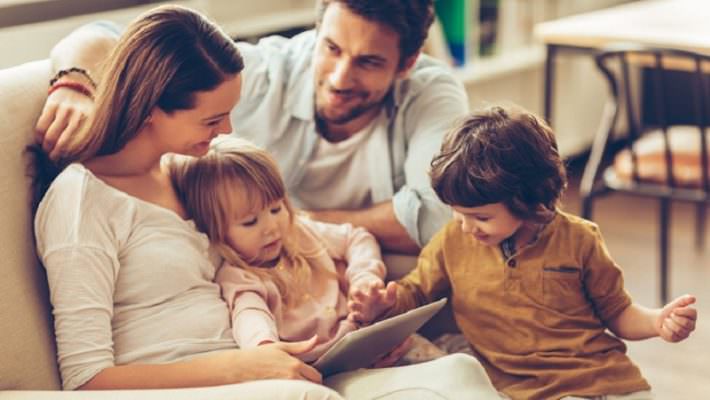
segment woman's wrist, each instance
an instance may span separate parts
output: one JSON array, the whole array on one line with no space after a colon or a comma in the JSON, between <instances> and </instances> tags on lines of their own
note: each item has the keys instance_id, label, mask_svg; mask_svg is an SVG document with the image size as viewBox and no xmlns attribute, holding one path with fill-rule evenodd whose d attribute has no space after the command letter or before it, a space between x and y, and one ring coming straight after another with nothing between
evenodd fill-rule
<instances>
[{"instance_id":1,"label":"woman's wrist","mask_svg":"<svg viewBox=\"0 0 710 400\"><path fill-rule=\"evenodd\" d=\"M96 89L97 85L95 81L87 70L83 68L75 67L68 68L59 70L49 82L50 87L54 85L61 80L77 81L81 83L91 87L91 89Z\"/></svg>"},{"instance_id":2,"label":"woman's wrist","mask_svg":"<svg viewBox=\"0 0 710 400\"><path fill-rule=\"evenodd\" d=\"M90 86L80 82L67 79L60 79L52 84L48 91L48 96L54 92L60 89L64 88L80 93L93 100L94 98L94 93Z\"/></svg>"}]
</instances>

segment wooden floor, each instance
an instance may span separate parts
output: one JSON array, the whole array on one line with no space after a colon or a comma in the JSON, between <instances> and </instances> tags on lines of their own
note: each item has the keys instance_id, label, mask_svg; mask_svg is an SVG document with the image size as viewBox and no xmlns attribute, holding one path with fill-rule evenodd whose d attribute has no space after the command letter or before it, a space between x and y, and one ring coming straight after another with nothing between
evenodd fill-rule
<instances>
[{"instance_id":1,"label":"wooden floor","mask_svg":"<svg viewBox=\"0 0 710 400\"><path fill-rule=\"evenodd\" d=\"M693 206L686 204L677 204L672 207L670 266L670 298L687 293L694 294L698 299L697 306L699 318L696 330L685 342L673 344L657 339L628 343L630 356L640 367L644 375L650 382L657 399L710 399L710 228L706 233L706 239L702 250L695 250L695 215ZM595 202L593 220L598 223L611 254L624 271L626 287L636 302L646 306L659 306L658 273L658 204L654 200L617 194L613 194ZM578 214L580 207L575 178L565 196L563 206L566 211Z\"/></svg>"}]
</instances>

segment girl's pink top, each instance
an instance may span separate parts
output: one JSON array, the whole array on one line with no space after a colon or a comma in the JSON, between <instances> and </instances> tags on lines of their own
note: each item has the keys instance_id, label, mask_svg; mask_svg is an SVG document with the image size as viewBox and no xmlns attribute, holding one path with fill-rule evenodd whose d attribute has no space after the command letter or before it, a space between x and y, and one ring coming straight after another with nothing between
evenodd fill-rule
<instances>
[{"instance_id":1,"label":"girl's pink top","mask_svg":"<svg viewBox=\"0 0 710 400\"><path fill-rule=\"evenodd\" d=\"M226 263L219 269L216 279L230 308L233 334L237 344L242 348L254 347L265 341L284 341L288 342L305 340L317 334L320 342L314 350L298 356L305 361L314 361L345 334L358 328L347 319L347 295L350 287L377 281L382 282L386 273L379 247L374 237L363 228L356 228L349 224L331 224L313 221L299 215L295 221L294 233L292 239L303 252L305 261L311 266L312 273L306 287L294 288L301 298L293 305L286 306L275 284L269 279L263 279L251 272ZM290 261L283 256L274 269L289 269Z\"/></svg>"}]
</instances>

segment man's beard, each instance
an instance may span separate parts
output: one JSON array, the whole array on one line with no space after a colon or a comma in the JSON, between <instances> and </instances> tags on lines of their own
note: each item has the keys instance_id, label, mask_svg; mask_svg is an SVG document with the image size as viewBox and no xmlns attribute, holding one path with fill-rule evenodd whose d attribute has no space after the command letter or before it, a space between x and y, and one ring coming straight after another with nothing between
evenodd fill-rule
<instances>
[{"instance_id":1,"label":"man's beard","mask_svg":"<svg viewBox=\"0 0 710 400\"><path fill-rule=\"evenodd\" d=\"M319 108L314 97L315 106L314 111L317 131L325 138L333 141L337 141L329 131L328 126L329 124L336 125L344 125L352 121L383 104L384 100L377 102L366 103L355 107L344 115L336 118L327 118Z\"/></svg>"}]
</instances>

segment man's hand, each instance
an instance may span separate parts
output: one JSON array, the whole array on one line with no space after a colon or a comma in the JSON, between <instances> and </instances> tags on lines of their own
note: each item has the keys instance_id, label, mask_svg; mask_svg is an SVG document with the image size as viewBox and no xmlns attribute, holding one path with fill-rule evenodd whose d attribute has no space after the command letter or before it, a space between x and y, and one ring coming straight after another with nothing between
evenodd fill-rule
<instances>
[{"instance_id":1,"label":"man's hand","mask_svg":"<svg viewBox=\"0 0 710 400\"><path fill-rule=\"evenodd\" d=\"M674 300L662 308L661 312L654 325L659 336L663 339L669 342L678 342L686 339L695 328L697 316L697 310L691 306L696 300L694 296L688 295L684 295Z\"/></svg>"},{"instance_id":2,"label":"man's hand","mask_svg":"<svg viewBox=\"0 0 710 400\"><path fill-rule=\"evenodd\" d=\"M52 92L48 98L36 125L36 131L37 139L51 159L55 160L59 158L70 140L76 139L76 136L92 113L93 113L94 103L92 99L86 95L66 87L62 87Z\"/></svg>"},{"instance_id":3,"label":"man's hand","mask_svg":"<svg viewBox=\"0 0 710 400\"><path fill-rule=\"evenodd\" d=\"M397 284L394 282L389 282L385 288L382 281L376 281L365 285L352 288L349 294L348 309L348 319L354 322L362 324L370 323L394 305L396 298Z\"/></svg>"}]
</instances>

